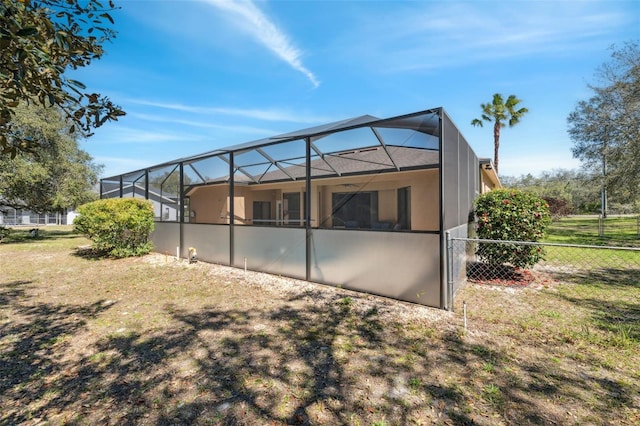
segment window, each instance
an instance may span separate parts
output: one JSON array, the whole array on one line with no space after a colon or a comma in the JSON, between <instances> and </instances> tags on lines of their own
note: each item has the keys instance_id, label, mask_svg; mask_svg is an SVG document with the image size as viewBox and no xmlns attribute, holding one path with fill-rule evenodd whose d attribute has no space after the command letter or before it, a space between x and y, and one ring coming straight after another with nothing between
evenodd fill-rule
<instances>
[{"instance_id":1,"label":"window","mask_svg":"<svg viewBox=\"0 0 640 426\"><path fill-rule=\"evenodd\" d=\"M411 229L411 198L410 187L405 187L403 188L399 188L397 192L397 209L398 225L399 229Z\"/></svg>"},{"instance_id":2,"label":"window","mask_svg":"<svg viewBox=\"0 0 640 426\"><path fill-rule=\"evenodd\" d=\"M186 224L190 222L195 221L196 212L190 210L190 200L188 197L184 197L183 202L184 200L183 207L183 220Z\"/></svg>"},{"instance_id":3,"label":"window","mask_svg":"<svg viewBox=\"0 0 640 426\"><path fill-rule=\"evenodd\" d=\"M342 193L332 193L332 207L333 227L339 227L352 228L371 229L373 224L378 222L378 191L372 191L370 192Z\"/></svg>"},{"instance_id":4,"label":"window","mask_svg":"<svg viewBox=\"0 0 640 426\"><path fill-rule=\"evenodd\" d=\"M257 225L267 225L271 224L271 202L267 201L253 201L253 223Z\"/></svg>"},{"instance_id":5,"label":"window","mask_svg":"<svg viewBox=\"0 0 640 426\"><path fill-rule=\"evenodd\" d=\"M283 224L291 226L299 226L302 222L301 199L299 191L294 193L283 193L283 203L282 207L283 211Z\"/></svg>"}]
</instances>

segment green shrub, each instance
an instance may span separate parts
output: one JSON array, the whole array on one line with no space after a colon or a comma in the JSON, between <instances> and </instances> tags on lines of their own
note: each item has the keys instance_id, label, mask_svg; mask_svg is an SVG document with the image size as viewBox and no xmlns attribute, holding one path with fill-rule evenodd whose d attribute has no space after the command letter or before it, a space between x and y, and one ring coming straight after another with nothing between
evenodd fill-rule
<instances>
[{"instance_id":1,"label":"green shrub","mask_svg":"<svg viewBox=\"0 0 640 426\"><path fill-rule=\"evenodd\" d=\"M547 202L551 216L554 221L560 220L562 218L574 213L574 208L572 204L565 199L561 198L562 197L542 196L543 200Z\"/></svg>"},{"instance_id":2,"label":"green shrub","mask_svg":"<svg viewBox=\"0 0 640 426\"><path fill-rule=\"evenodd\" d=\"M10 231L10 228L3 226L0 225L0 242L9 235Z\"/></svg>"},{"instance_id":3,"label":"green shrub","mask_svg":"<svg viewBox=\"0 0 640 426\"><path fill-rule=\"evenodd\" d=\"M551 220L548 203L536 195L531 193L511 189L497 189L482 195L475 202L477 221L477 234L480 239L523 241L535 242L544 237L546 228ZM492 264L510 264L517 267L525 267L533 265L543 258L544 253L541 247L528 245L489 243L481 243L478 247L478 255L485 261Z\"/></svg>"},{"instance_id":4,"label":"green shrub","mask_svg":"<svg viewBox=\"0 0 640 426\"><path fill-rule=\"evenodd\" d=\"M78 208L79 215L74 222L76 231L86 236L93 241L93 249L118 258L143 255L149 252L153 248L148 236L153 230L154 224L153 220L154 216L153 207L150 201L131 198L121 199L104 199L85 204Z\"/></svg>"}]
</instances>

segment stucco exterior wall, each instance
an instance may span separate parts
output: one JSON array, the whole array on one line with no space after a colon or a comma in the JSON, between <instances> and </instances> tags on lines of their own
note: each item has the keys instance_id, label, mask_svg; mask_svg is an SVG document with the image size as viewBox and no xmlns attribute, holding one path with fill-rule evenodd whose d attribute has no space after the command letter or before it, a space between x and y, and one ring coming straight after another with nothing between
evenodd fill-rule
<instances>
[{"instance_id":1,"label":"stucco exterior wall","mask_svg":"<svg viewBox=\"0 0 640 426\"><path fill-rule=\"evenodd\" d=\"M216 185L214 186L208 186L198 187L193 190L191 194L189 207L191 212L190 223L197 223L224 224L229 223L228 216L228 185Z\"/></svg>"},{"instance_id":2,"label":"stucco exterior wall","mask_svg":"<svg viewBox=\"0 0 640 426\"><path fill-rule=\"evenodd\" d=\"M501 187L501 185L493 169L486 170L483 168L481 168L480 177L480 193L483 194L488 192L494 189Z\"/></svg>"},{"instance_id":3,"label":"stucco exterior wall","mask_svg":"<svg viewBox=\"0 0 640 426\"><path fill-rule=\"evenodd\" d=\"M438 170L434 169L421 172L421 174L416 174L407 182L411 189L411 221L413 230L434 231L439 231L439 213L440 209L439 196L439 183Z\"/></svg>"},{"instance_id":4,"label":"stucco exterior wall","mask_svg":"<svg viewBox=\"0 0 640 426\"><path fill-rule=\"evenodd\" d=\"M311 223L313 228L331 228L332 199L333 193L372 191L378 191L378 221L389 222L394 225L398 222L398 189L409 187L411 195L411 229L422 231L439 231L439 196L438 169L425 170L344 177L313 180L311 187ZM283 193L299 193L301 202L301 216L304 202L305 183L297 182L278 183L244 186L238 184L235 188L235 224L253 224L253 202L258 201L271 202L271 219L275 220L278 216L276 211L277 201L282 200ZM189 194L191 215L190 223L201 223L220 224L229 223L229 201L227 185L195 187Z\"/></svg>"}]
</instances>

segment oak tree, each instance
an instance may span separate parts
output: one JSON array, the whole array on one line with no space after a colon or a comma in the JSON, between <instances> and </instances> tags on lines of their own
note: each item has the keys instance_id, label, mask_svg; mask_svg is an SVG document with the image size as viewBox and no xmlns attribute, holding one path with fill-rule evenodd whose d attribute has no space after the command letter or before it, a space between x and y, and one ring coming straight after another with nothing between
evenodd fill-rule
<instances>
[{"instance_id":1,"label":"oak tree","mask_svg":"<svg viewBox=\"0 0 640 426\"><path fill-rule=\"evenodd\" d=\"M37 107L33 105L19 104L13 112L12 127L24 137L34 141L40 148L35 152L18 152L13 158L5 157L0 162L0 204L18 209L25 209L38 213L60 211L66 208L73 208L97 198L95 188L98 182L98 175L101 168L94 163L90 155L78 147L77 135L68 133L68 125L62 112L56 107Z\"/></svg>"},{"instance_id":2,"label":"oak tree","mask_svg":"<svg viewBox=\"0 0 640 426\"><path fill-rule=\"evenodd\" d=\"M69 131L91 135L92 130L125 114L123 110L106 97L87 89L84 84L67 77L67 71L87 66L93 61L100 58L104 54L103 44L115 38L115 31L109 27L114 23L110 13L116 8L110 0L107 6L96 0L1 0L0 5L0 155L16 156L18 152L38 150L37 140L26 138L13 124L15 111L21 101L42 106L56 106L70 122Z\"/></svg>"},{"instance_id":3,"label":"oak tree","mask_svg":"<svg viewBox=\"0 0 640 426\"><path fill-rule=\"evenodd\" d=\"M621 47L612 47L611 61L602 65L596 72L597 83L588 86L592 93L589 99L580 101L568 117L569 134L574 144L572 149L574 157L580 159L586 168L599 173L602 177L603 201L607 192L611 191L621 201L636 201L640 195L640 47L637 42L627 42ZM603 202L603 215L606 211L606 203Z\"/></svg>"}]
</instances>

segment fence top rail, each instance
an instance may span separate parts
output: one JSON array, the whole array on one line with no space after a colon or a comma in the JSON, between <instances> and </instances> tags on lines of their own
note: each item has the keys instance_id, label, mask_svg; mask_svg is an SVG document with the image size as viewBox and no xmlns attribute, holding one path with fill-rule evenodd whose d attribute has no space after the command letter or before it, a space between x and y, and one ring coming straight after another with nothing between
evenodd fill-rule
<instances>
[{"instance_id":1,"label":"fence top rail","mask_svg":"<svg viewBox=\"0 0 640 426\"><path fill-rule=\"evenodd\" d=\"M450 237L449 240L455 240L471 242L488 243L513 244L519 245L542 246L549 246L573 248L592 249L602 249L640 252L640 248L636 247L605 246L591 245L568 244L540 242L522 241L504 240L482 239L472 238Z\"/></svg>"}]
</instances>

